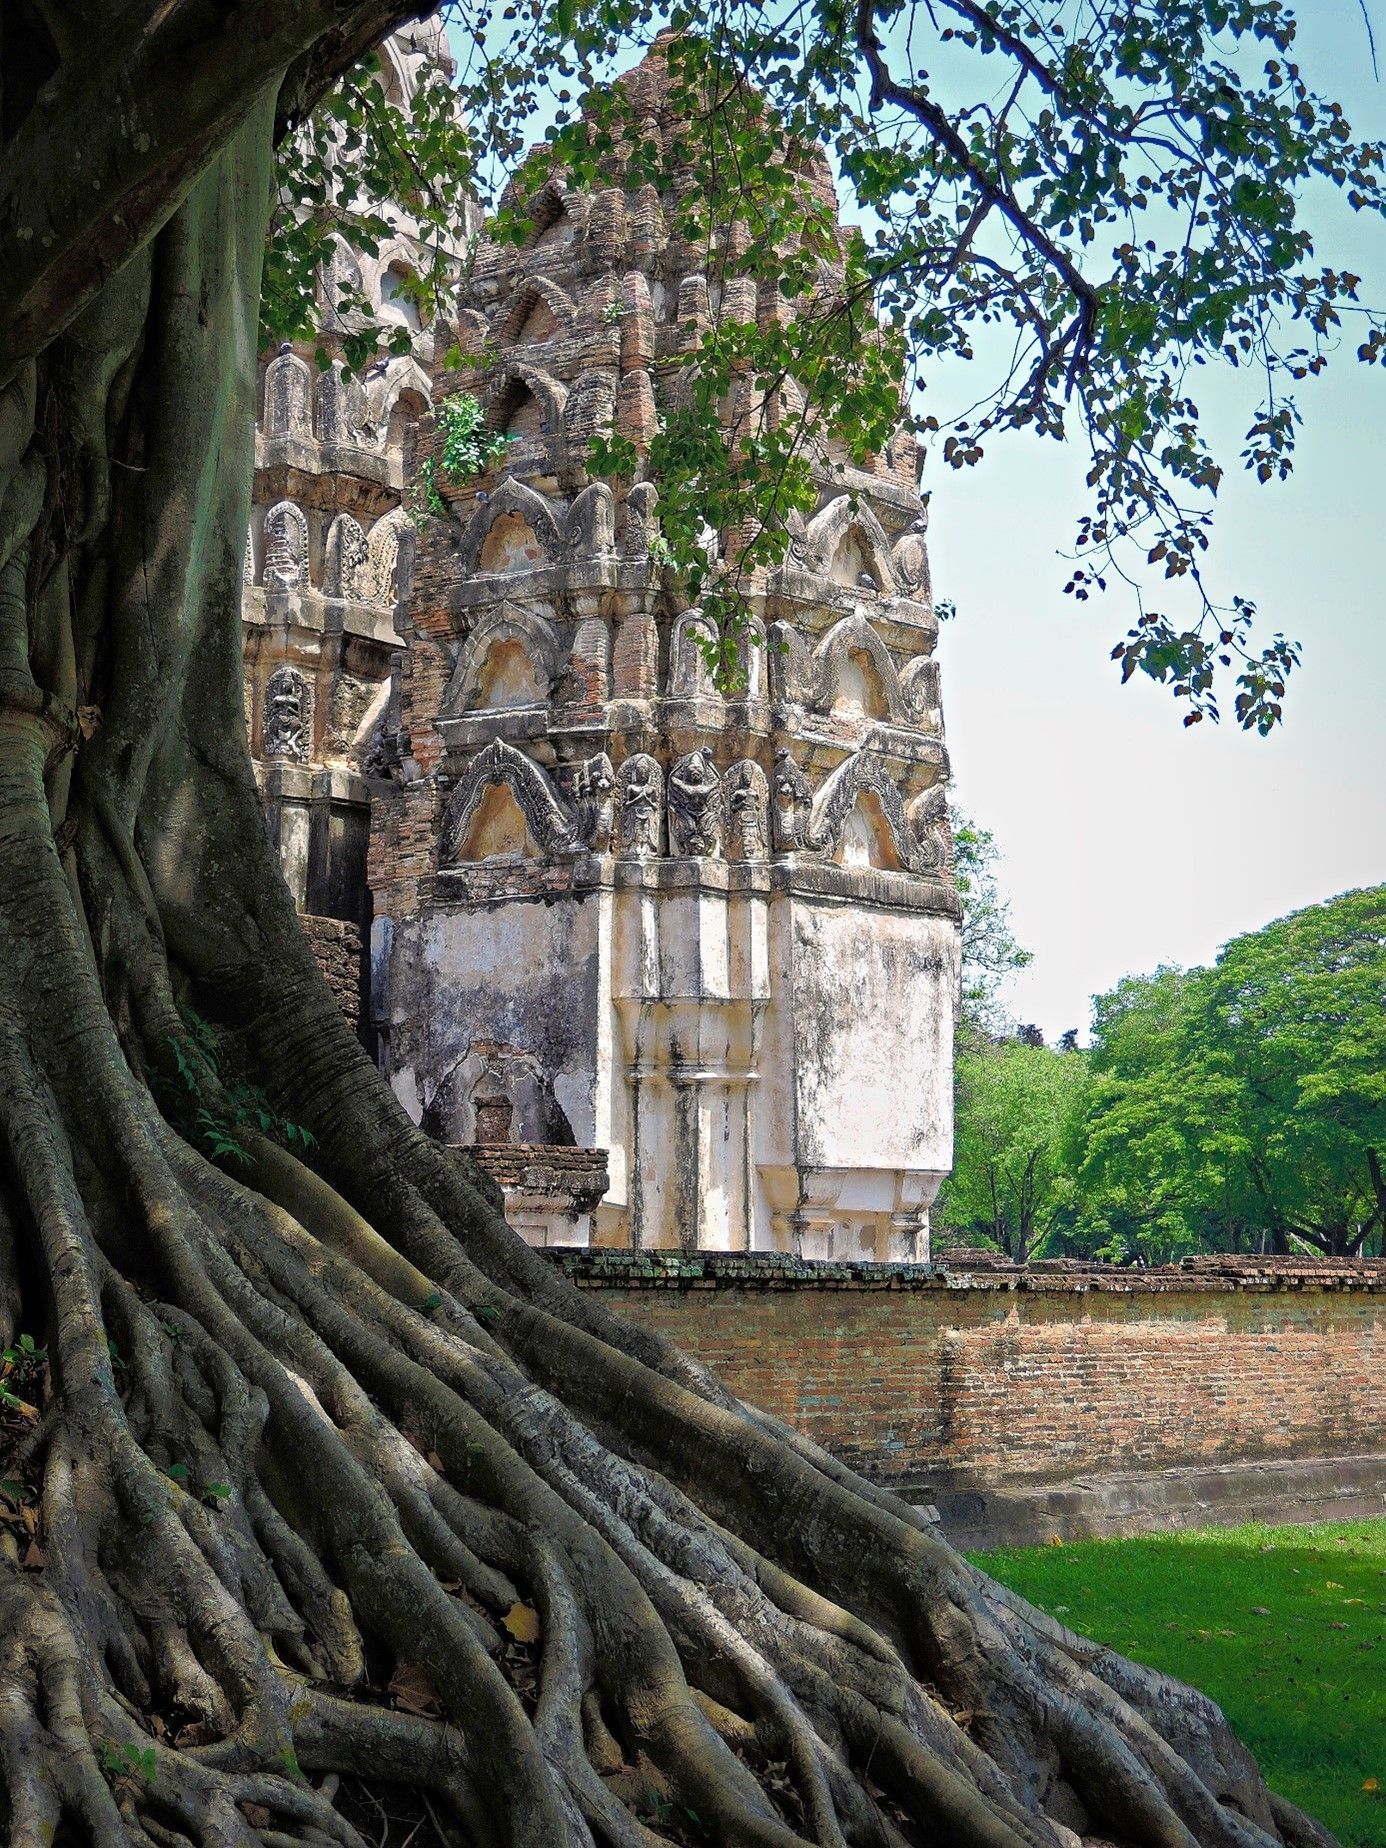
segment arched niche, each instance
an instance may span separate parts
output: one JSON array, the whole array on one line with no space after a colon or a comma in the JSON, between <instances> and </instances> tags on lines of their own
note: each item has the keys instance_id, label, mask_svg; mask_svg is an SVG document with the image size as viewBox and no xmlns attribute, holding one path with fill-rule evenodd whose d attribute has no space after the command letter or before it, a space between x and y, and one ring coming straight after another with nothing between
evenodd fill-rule
<instances>
[{"instance_id":1,"label":"arched niche","mask_svg":"<svg viewBox=\"0 0 1386 1848\"><path fill-rule=\"evenodd\" d=\"M867 650L858 648L845 652L838 663L835 683L832 688L830 711L851 716L860 714L872 718L888 719L890 715L889 697L877 662Z\"/></svg>"},{"instance_id":2,"label":"arched niche","mask_svg":"<svg viewBox=\"0 0 1386 1848\"><path fill-rule=\"evenodd\" d=\"M898 724L906 716L898 672L886 646L860 608L832 626L815 648L810 702L820 709L848 716L861 715Z\"/></svg>"},{"instance_id":3,"label":"arched niche","mask_svg":"<svg viewBox=\"0 0 1386 1848\"><path fill-rule=\"evenodd\" d=\"M904 870L904 864L878 794L873 789L862 789L843 825L841 836L833 857L836 863L846 868L866 869L871 868L894 871Z\"/></svg>"},{"instance_id":4,"label":"arched niche","mask_svg":"<svg viewBox=\"0 0 1386 1848\"><path fill-rule=\"evenodd\" d=\"M454 856L457 862L516 861L540 858L540 850L531 833L524 814L511 787L505 784L492 784L483 792L463 835L457 845Z\"/></svg>"},{"instance_id":5,"label":"arched niche","mask_svg":"<svg viewBox=\"0 0 1386 1848\"><path fill-rule=\"evenodd\" d=\"M560 645L554 628L542 615L506 603L480 621L462 649L442 706L445 716L475 710L495 710L542 703L547 699L560 667Z\"/></svg>"},{"instance_id":6,"label":"arched niche","mask_svg":"<svg viewBox=\"0 0 1386 1848\"><path fill-rule=\"evenodd\" d=\"M561 287L544 277L532 277L527 280L495 321L491 331L498 342L537 344L545 342L572 323L575 313L573 301Z\"/></svg>"},{"instance_id":7,"label":"arched niche","mask_svg":"<svg viewBox=\"0 0 1386 1848\"><path fill-rule=\"evenodd\" d=\"M806 526L804 541L805 562L808 568L822 573L844 588L858 589L861 576L868 572L881 592L890 594L896 586L889 541L875 513L864 500L843 493L828 503Z\"/></svg>"},{"instance_id":8,"label":"arched niche","mask_svg":"<svg viewBox=\"0 0 1386 1848\"><path fill-rule=\"evenodd\" d=\"M529 569L544 560L544 553L534 530L520 512L512 511L498 516L483 539L478 556L478 567L483 573L502 574Z\"/></svg>"},{"instance_id":9,"label":"arched niche","mask_svg":"<svg viewBox=\"0 0 1386 1848\"><path fill-rule=\"evenodd\" d=\"M389 262L380 274L378 315L381 320L392 324L403 325L414 331L421 330L422 319L418 302L413 292L416 279L412 268L399 257Z\"/></svg>"},{"instance_id":10,"label":"arched niche","mask_svg":"<svg viewBox=\"0 0 1386 1848\"><path fill-rule=\"evenodd\" d=\"M561 549L560 529L553 510L543 496L514 477L506 477L492 496L479 499L462 537L459 550L461 566L468 572L517 571L557 559Z\"/></svg>"}]
</instances>

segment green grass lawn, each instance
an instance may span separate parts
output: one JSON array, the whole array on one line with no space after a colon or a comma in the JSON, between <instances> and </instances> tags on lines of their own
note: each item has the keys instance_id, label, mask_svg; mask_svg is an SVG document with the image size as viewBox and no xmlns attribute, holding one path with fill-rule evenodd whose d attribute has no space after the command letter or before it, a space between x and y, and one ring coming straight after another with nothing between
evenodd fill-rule
<instances>
[{"instance_id":1,"label":"green grass lawn","mask_svg":"<svg viewBox=\"0 0 1386 1848\"><path fill-rule=\"evenodd\" d=\"M1283 1528L1248 1526L1011 1550L973 1556L984 1569L1079 1632L1196 1685L1218 1702L1277 1790L1330 1826L1346 1848L1386 1848L1386 1520Z\"/></svg>"}]
</instances>

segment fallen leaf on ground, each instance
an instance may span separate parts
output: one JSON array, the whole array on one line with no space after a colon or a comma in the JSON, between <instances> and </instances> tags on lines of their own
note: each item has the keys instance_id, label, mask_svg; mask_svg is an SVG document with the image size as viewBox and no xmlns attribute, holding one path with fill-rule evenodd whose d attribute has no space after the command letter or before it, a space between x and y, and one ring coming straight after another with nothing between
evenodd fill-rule
<instances>
[{"instance_id":1,"label":"fallen leaf on ground","mask_svg":"<svg viewBox=\"0 0 1386 1848\"><path fill-rule=\"evenodd\" d=\"M514 1639L526 1643L533 1643L539 1639L541 1628L537 1611L531 1606L522 1602L515 1602L502 1620L505 1628Z\"/></svg>"},{"instance_id":2,"label":"fallen leaf on ground","mask_svg":"<svg viewBox=\"0 0 1386 1848\"><path fill-rule=\"evenodd\" d=\"M425 1669L419 1664L404 1662L397 1665L387 1688L397 1707L412 1714L433 1716L443 1711L438 1695Z\"/></svg>"}]
</instances>

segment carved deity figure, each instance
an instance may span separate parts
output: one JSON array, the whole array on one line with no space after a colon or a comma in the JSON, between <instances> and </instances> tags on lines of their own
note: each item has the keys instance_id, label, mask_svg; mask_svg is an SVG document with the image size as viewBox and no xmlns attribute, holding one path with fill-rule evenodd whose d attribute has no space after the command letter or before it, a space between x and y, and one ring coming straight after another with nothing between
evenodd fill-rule
<instances>
[{"instance_id":1,"label":"carved deity figure","mask_svg":"<svg viewBox=\"0 0 1386 1848\"><path fill-rule=\"evenodd\" d=\"M765 859L767 852L767 828L768 786L763 770L753 759L745 759L734 765L725 780L728 832L727 851L729 857L750 860Z\"/></svg>"},{"instance_id":2,"label":"carved deity figure","mask_svg":"<svg viewBox=\"0 0 1386 1848\"><path fill-rule=\"evenodd\" d=\"M714 764L711 748L704 747L681 758L671 772L668 785L668 812L671 851L676 855L690 857L710 857L720 854L722 825L722 779Z\"/></svg>"},{"instance_id":3,"label":"carved deity figure","mask_svg":"<svg viewBox=\"0 0 1386 1848\"><path fill-rule=\"evenodd\" d=\"M262 742L263 756L288 758L297 761L304 761L308 754L307 719L308 687L298 670L283 664L271 676L266 686Z\"/></svg>"},{"instance_id":4,"label":"carved deity figure","mask_svg":"<svg viewBox=\"0 0 1386 1848\"><path fill-rule=\"evenodd\" d=\"M787 748L776 750L773 783L772 835L776 852L791 852L804 848L811 807L811 792L807 779Z\"/></svg>"},{"instance_id":5,"label":"carved deity figure","mask_svg":"<svg viewBox=\"0 0 1386 1848\"><path fill-rule=\"evenodd\" d=\"M579 833L590 849L597 854L609 851L613 828L615 775L610 758L603 752L579 764L574 777L573 790L577 800Z\"/></svg>"},{"instance_id":6,"label":"carved deity figure","mask_svg":"<svg viewBox=\"0 0 1386 1848\"><path fill-rule=\"evenodd\" d=\"M663 775L657 760L645 753L637 753L627 758L621 766L619 777L620 808L619 823L619 849L623 857L644 858L658 856L660 849L660 821L663 802Z\"/></svg>"}]
</instances>

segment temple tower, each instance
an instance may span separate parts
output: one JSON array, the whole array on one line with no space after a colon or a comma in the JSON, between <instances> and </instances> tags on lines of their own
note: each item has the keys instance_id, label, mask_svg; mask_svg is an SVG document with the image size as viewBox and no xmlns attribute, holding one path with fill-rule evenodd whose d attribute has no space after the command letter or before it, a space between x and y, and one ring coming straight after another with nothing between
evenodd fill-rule
<instances>
[{"instance_id":1,"label":"temple tower","mask_svg":"<svg viewBox=\"0 0 1386 1848\"><path fill-rule=\"evenodd\" d=\"M614 427L646 451L673 363L713 316L786 312L743 279L708 276L704 256L675 241L653 188L574 193L552 178L538 197L527 248L481 243L454 335L475 362L462 377L510 445L501 468L446 493L449 517L429 524L400 626L404 642L388 726L397 756L394 779L376 799L371 845L373 1016L385 1069L405 1106L445 1143L472 1146L506 1188L513 1220L538 1242L789 1251L812 1257L914 1258L927 1254L928 1207L951 1160L952 1047L960 945L944 787L947 770L915 441L904 432L864 471L818 454L819 504L781 566L756 584L744 690L719 693L696 644L700 611L681 607L658 562L658 482L639 481L619 498L587 469L593 431ZM660 46L629 78L650 132L669 133Z\"/></svg>"}]
</instances>

